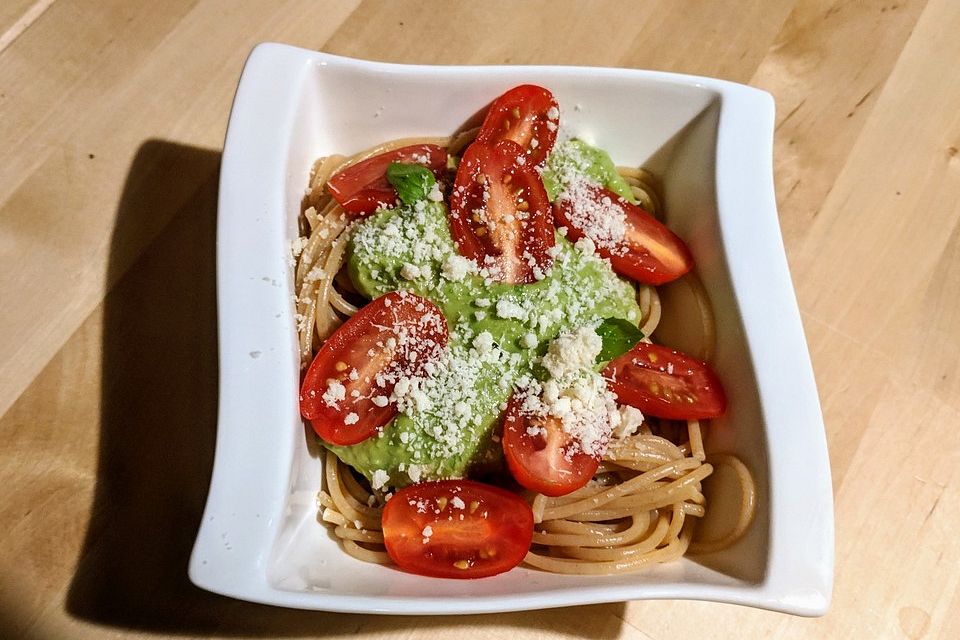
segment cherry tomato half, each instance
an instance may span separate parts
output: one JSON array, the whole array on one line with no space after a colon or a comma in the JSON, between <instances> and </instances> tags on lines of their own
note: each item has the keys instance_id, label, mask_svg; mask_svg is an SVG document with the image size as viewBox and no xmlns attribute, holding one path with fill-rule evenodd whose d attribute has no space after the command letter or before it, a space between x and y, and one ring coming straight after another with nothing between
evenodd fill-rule
<instances>
[{"instance_id":1,"label":"cherry tomato half","mask_svg":"<svg viewBox=\"0 0 960 640\"><path fill-rule=\"evenodd\" d=\"M645 414L670 419L688 420L712 418L722 415L726 408L726 397L719 379L706 363L670 348L640 341L633 349L611 361L603 371L609 389L617 395L618 402L635 407Z\"/></svg>"},{"instance_id":2,"label":"cherry tomato half","mask_svg":"<svg viewBox=\"0 0 960 640\"><path fill-rule=\"evenodd\" d=\"M531 508L521 497L504 489L468 480L446 480L417 484L398 490L386 504L382 516L384 540L388 554L401 569L420 575L449 578L480 578L502 573L518 565L524 558L531 544L534 524Z\"/></svg>"},{"instance_id":3,"label":"cherry tomato half","mask_svg":"<svg viewBox=\"0 0 960 640\"><path fill-rule=\"evenodd\" d=\"M548 198L539 175L526 159L521 148L514 142L505 139L492 146L474 142L466 151L459 166L451 199L449 222L452 235L461 254L490 269L492 280L511 283L531 283L549 269L553 260L548 250L554 245L554 233Z\"/></svg>"},{"instance_id":4,"label":"cherry tomato half","mask_svg":"<svg viewBox=\"0 0 960 640\"><path fill-rule=\"evenodd\" d=\"M599 465L598 459L577 450L572 439L563 429L559 419L552 417L543 418L526 415L522 409L522 401L515 395L509 402L503 421L502 446L509 469L519 484L531 490L550 496L565 495L582 487L594 476Z\"/></svg>"},{"instance_id":5,"label":"cherry tomato half","mask_svg":"<svg viewBox=\"0 0 960 640\"><path fill-rule=\"evenodd\" d=\"M559 121L558 104L550 91L542 87L534 85L522 85L509 90L493 101L475 141L488 144L493 144L501 140L512 140L523 148L532 166L540 166L555 143Z\"/></svg>"},{"instance_id":6,"label":"cherry tomato half","mask_svg":"<svg viewBox=\"0 0 960 640\"><path fill-rule=\"evenodd\" d=\"M559 197L553 208L556 226L568 228L568 238L574 242L585 235L595 242L598 254L609 259L614 270L620 274L640 282L657 285L673 280L693 269L693 259L685 243L668 228L638 206L624 200L611 191L597 185L583 185L576 199ZM611 247L611 239L601 239L593 228L603 233L611 227L594 218L602 215L622 217L624 230L622 240L618 239L615 246Z\"/></svg>"},{"instance_id":7,"label":"cherry tomato half","mask_svg":"<svg viewBox=\"0 0 960 640\"><path fill-rule=\"evenodd\" d=\"M440 358L449 339L447 324L442 312L429 300L409 293L392 292L374 300L361 309L325 341L306 372L300 391L300 410L303 417L310 420L315 431L326 442L337 445L351 445L370 438L397 413L396 403L389 400L399 379L422 375L427 364Z\"/></svg>"},{"instance_id":8,"label":"cherry tomato half","mask_svg":"<svg viewBox=\"0 0 960 640\"><path fill-rule=\"evenodd\" d=\"M377 155L350 166L331 177L327 184L330 193L351 217L360 218L370 214L383 205L395 205L398 197L396 191L386 178L386 171L391 162L397 162L421 164L432 170L439 181L447 165L447 153L445 149L436 145L422 144L403 147Z\"/></svg>"}]
</instances>

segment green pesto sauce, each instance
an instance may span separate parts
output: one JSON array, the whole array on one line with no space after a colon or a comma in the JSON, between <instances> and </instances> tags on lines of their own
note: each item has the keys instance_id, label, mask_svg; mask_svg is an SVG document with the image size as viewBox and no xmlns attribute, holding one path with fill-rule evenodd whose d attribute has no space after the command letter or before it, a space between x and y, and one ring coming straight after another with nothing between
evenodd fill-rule
<instances>
[{"instance_id":1,"label":"green pesto sauce","mask_svg":"<svg viewBox=\"0 0 960 640\"><path fill-rule=\"evenodd\" d=\"M635 324L641 319L632 285L613 274L608 262L583 252L557 233L558 250L552 268L541 281L523 286L488 282L474 272L459 280L442 275L449 256L459 255L448 229L444 203L422 203L378 212L358 225L350 241L348 265L350 276L358 291L372 299L394 290L410 290L435 302L445 315L450 329L450 357L453 365L439 368L433 390L427 392L431 406L399 414L381 435L352 446L327 446L343 460L369 478L379 469L389 474L388 485L398 487L416 480L463 477L483 466L500 464L501 446L491 438L502 408L511 395L513 382L523 374L535 373L533 364L559 332L612 317L626 319ZM480 333L489 332L496 346L484 355L471 347ZM518 314L522 317L500 317Z\"/></svg>"},{"instance_id":2,"label":"green pesto sauce","mask_svg":"<svg viewBox=\"0 0 960 640\"><path fill-rule=\"evenodd\" d=\"M592 181L605 187L631 203L639 204L629 185L619 173L614 162L605 151L577 139L570 139L557 144L549 156L542 178L546 191L551 202L555 200L571 175L585 176Z\"/></svg>"}]
</instances>

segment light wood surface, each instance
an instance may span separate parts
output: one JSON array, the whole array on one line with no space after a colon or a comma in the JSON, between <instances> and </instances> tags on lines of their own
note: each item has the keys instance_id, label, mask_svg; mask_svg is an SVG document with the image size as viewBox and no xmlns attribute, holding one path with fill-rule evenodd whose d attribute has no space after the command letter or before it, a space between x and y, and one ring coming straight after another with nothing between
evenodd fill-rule
<instances>
[{"instance_id":1,"label":"light wood surface","mask_svg":"<svg viewBox=\"0 0 960 640\"><path fill-rule=\"evenodd\" d=\"M454 632L463 638L960 638L960 226L960 3L955 0L809 0L588 2L309 2L9 0L0 4L0 578L0 638L292 637L431 638ZM833 607L824 618L806 619L726 605L687 602L638 602L517 614L452 618L389 618L290 611L226 600L190 586L186 562L206 495L216 427L216 329L213 255L219 154L235 84L251 46L266 39L368 59L416 63L580 64L659 69L717 76L768 89L777 99L775 169L781 225L824 407L836 498L837 566Z\"/></svg>"}]
</instances>

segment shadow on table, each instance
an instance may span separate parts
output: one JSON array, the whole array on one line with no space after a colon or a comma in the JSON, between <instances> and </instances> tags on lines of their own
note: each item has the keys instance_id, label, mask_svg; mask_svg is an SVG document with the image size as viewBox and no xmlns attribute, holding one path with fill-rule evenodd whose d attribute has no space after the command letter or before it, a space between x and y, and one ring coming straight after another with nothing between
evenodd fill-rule
<instances>
[{"instance_id":1,"label":"shadow on table","mask_svg":"<svg viewBox=\"0 0 960 640\"><path fill-rule=\"evenodd\" d=\"M96 490L88 533L67 598L67 609L72 616L97 624L181 635L324 635L409 629L448 629L464 625L532 627L576 637L616 638L620 630L623 604L561 609L541 617L523 613L445 618L363 616L289 610L231 600L196 588L187 580L187 562L201 518L212 469L216 429L217 383L215 272L216 198L220 153L162 141L143 143L132 164L121 200L111 245L110 280L115 286L105 300L103 336L103 372L99 461Z\"/></svg>"}]
</instances>

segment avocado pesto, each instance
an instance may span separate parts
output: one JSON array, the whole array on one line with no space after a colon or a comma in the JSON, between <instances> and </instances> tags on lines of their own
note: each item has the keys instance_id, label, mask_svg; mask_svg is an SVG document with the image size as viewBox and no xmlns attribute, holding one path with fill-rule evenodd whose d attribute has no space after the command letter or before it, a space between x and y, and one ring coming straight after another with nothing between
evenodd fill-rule
<instances>
[{"instance_id":1,"label":"avocado pesto","mask_svg":"<svg viewBox=\"0 0 960 640\"><path fill-rule=\"evenodd\" d=\"M412 205L383 210L356 224L348 249L348 268L353 285L363 295L374 299L390 291L407 290L429 299L441 309L451 330L448 357L437 363L416 396L418 400L400 412L380 435L350 446L325 445L373 482L375 473L386 474L390 486L402 486L412 481L465 476L472 468L499 461L501 449L492 439L496 421L521 376L533 374L535 360L563 329L598 323L605 318L620 318L636 324L640 317L633 287L613 273L608 262L597 257L586 240L575 246L557 232L553 266L536 283L517 285L494 282L475 264L459 256L448 228L446 206L440 201L422 200Z\"/></svg>"}]
</instances>

